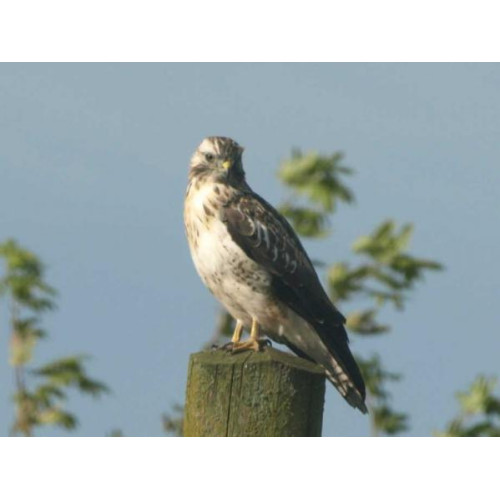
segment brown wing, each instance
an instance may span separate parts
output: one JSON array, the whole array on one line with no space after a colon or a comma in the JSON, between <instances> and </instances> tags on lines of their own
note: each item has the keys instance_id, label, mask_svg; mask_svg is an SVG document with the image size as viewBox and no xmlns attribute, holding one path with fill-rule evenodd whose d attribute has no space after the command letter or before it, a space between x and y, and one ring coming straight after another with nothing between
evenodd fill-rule
<instances>
[{"instance_id":1,"label":"brown wing","mask_svg":"<svg viewBox=\"0 0 500 500\"><path fill-rule=\"evenodd\" d=\"M354 389L348 384L342 388L336 376L331 375L336 372L330 367L330 379L351 405L366 413L365 398L365 386L362 376L349 348L347 334L344 327L345 319L328 298L322 286L311 262L294 231L285 218L263 199L251 191L241 194L228 202L222 209L222 219L235 243L239 245L247 256L265 268L272 276L271 286L276 297L309 323L352 382ZM313 353L303 352L286 338L285 331L285 339L288 346L300 356L314 358Z\"/></svg>"},{"instance_id":2,"label":"brown wing","mask_svg":"<svg viewBox=\"0 0 500 500\"><path fill-rule=\"evenodd\" d=\"M265 268L273 277L272 286L278 298L312 325L319 327L328 325L330 327L342 325L346 319L333 305L326 294L311 262L294 231L285 218L264 200L254 193L245 193L231 201L223 208L222 217L232 238L250 258ZM341 340L348 341L343 327L338 333Z\"/></svg>"}]
</instances>

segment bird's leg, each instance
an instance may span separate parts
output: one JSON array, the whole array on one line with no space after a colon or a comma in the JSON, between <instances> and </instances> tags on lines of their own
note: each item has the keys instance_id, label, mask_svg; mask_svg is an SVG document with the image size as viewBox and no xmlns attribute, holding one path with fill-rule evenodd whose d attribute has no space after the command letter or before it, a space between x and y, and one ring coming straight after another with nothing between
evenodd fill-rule
<instances>
[{"instance_id":1,"label":"bird's leg","mask_svg":"<svg viewBox=\"0 0 500 500\"><path fill-rule=\"evenodd\" d=\"M231 341L234 344L239 342L241 338L241 334L243 330L243 323L239 320L237 320Z\"/></svg>"},{"instance_id":2,"label":"bird's leg","mask_svg":"<svg viewBox=\"0 0 500 500\"><path fill-rule=\"evenodd\" d=\"M261 339L260 334L260 327L256 319L252 317L252 323L250 335L250 340L243 342L233 342L232 352L235 353L250 350L257 351L255 352L261 351L264 346L268 345L268 343L265 339Z\"/></svg>"},{"instance_id":3,"label":"bird's leg","mask_svg":"<svg viewBox=\"0 0 500 500\"><path fill-rule=\"evenodd\" d=\"M231 341L218 348L218 349L228 351L232 351L234 347L234 345L239 343L241 338L241 336L243 329L243 322L237 319L234 331L232 336Z\"/></svg>"}]
</instances>

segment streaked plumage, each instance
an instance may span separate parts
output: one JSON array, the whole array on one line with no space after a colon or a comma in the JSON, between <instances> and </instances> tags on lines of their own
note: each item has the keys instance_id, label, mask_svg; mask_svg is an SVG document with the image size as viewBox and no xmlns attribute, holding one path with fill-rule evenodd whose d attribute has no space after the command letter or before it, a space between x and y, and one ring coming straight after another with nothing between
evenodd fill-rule
<instances>
[{"instance_id":1,"label":"streaked plumage","mask_svg":"<svg viewBox=\"0 0 500 500\"><path fill-rule=\"evenodd\" d=\"M364 382L348 346L348 340L344 325L345 319L331 302L322 287L315 270L296 234L285 218L250 188L246 182L241 160L243 149L232 139L220 137L209 137L202 142L192 157L184 211L185 227L194 264L203 282L236 320L238 325L254 330L258 324L267 336L276 342L285 344L298 355L312 360L324 367L327 377L351 405L366 413Z\"/></svg>"}]
</instances>

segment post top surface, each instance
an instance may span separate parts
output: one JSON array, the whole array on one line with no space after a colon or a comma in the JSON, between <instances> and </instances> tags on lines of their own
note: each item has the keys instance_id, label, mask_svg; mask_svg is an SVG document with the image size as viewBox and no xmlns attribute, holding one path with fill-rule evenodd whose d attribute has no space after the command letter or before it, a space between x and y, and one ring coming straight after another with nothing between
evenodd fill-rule
<instances>
[{"instance_id":1,"label":"post top surface","mask_svg":"<svg viewBox=\"0 0 500 500\"><path fill-rule=\"evenodd\" d=\"M324 370L318 365L310 361L280 350L269 347L266 347L264 351L260 352L243 352L234 354L220 350L209 350L191 354L191 356L195 362L207 364L224 364L229 365L264 363L272 362L284 364L293 368L322 375L324 374Z\"/></svg>"}]
</instances>

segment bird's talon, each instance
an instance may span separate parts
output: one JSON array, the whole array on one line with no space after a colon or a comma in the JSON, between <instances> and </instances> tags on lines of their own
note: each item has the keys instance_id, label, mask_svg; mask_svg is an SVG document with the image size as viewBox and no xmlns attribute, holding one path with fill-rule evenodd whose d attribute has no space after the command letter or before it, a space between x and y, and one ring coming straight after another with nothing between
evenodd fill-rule
<instances>
[{"instance_id":1,"label":"bird's talon","mask_svg":"<svg viewBox=\"0 0 500 500\"><path fill-rule=\"evenodd\" d=\"M243 342L234 343L232 348L231 353L234 354L241 352L248 351L260 352L272 344L266 339L260 339L258 340L254 339L250 339L249 341Z\"/></svg>"},{"instance_id":2,"label":"bird's talon","mask_svg":"<svg viewBox=\"0 0 500 500\"><path fill-rule=\"evenodd\" d=\"M229 342L222 345L213 344L210 348L214 351L220 351L231 352L233 348L233 342Z\"/></svg>"}]
</instances>

